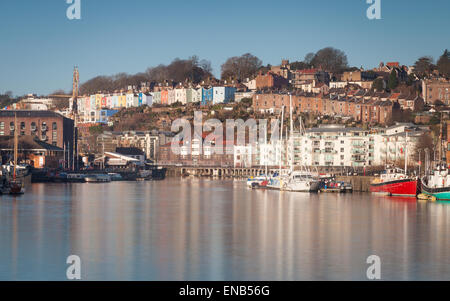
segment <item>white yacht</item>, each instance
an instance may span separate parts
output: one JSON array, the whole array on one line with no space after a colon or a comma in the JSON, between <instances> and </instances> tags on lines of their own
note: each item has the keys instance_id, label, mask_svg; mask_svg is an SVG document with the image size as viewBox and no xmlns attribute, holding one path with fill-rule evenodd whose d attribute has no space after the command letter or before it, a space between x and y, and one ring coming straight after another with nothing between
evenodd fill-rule
<instances>
[{"instance_id":1,"label":"white yacht","mask_svg":"<svg viewBox=\"0 0 450 301\"><path fill-rule=\"evenodd\" d=\"M312 174L308 171L294 171L288 175L288 177L283 180L282 190L290 191L305 192L318 192L320 187L320 182L318 179L314 178Z\"/></svg>"}]
</instances>

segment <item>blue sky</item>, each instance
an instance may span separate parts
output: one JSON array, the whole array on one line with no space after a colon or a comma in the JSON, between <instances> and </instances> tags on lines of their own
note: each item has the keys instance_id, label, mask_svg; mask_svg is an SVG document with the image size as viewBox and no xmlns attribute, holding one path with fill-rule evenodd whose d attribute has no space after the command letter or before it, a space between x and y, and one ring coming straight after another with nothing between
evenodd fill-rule
<instances>
[{"instance_id":1,"label":"blue sky","mask_svg":"<svg viewBox=\"0 0 450 301\"><path fill-rule=\"evenodd\" d=\"M81 0L82 20L67 20L66 15L66 0L0 0L0 93L10 90L16 95L28 93L48 94L57 89L71 90L73 65L79 65L81 82L98 75L111 75L119 72L136 73L161 63L168 64L176 57L186 58L194 54L211 61L216 76L220 76L220 66L229 57L249 52L259 57L266 64L279 64L282 58L301 61L306 54L331 45L346 52L350 65L372 68L382 61L398 61L402 64L411 65L419 56L430 55L436 58L440 56L445 48L450 48L450 0L382 0L382 20L369 20L366 16L367 0L238 0L219 1L215 0L169 0L163 1L141 0Z\"/></svg>"}]
</instances>

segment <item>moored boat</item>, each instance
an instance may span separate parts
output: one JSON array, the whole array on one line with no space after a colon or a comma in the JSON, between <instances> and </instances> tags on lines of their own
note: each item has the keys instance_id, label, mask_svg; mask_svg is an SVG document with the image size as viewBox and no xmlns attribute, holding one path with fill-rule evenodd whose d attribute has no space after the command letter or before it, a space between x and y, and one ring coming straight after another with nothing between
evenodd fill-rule
<instances>
[{"instance_id":1,"label":"moored boat","mask_svg":"<svg viewBox=\"0 0 450 301\"><path fill-rule=\"evenodd\" d=\"M248 188L253 188L262 186L266 186L263 184L267 184L269 177L268 177L265 175L261 175L259 176L253 177L253 176L248 178L246 183Z\"/></svg>"},{"instance_id":2,"label":"moored boat","mask_svg":"<svg viewBox=\"0 0 450 301\"><path fill-rule=\"evenodd\" d=\"M337 181L333 178L329 179L322 179L321 183L320 184L320 191L323 192L346 193L349 192L347 193L353 192L353 187L351 183L341 181Z\"/></svg>"},{"instance_id":3,"label":"moored boat","mask_svg":"<svg viewBox=\"0 0 450 301\"><path fill-rule=\"evenodd\" d=\"M12 195L19 195L24 193L24 182L17 176L18 158L18 132L17 129L14 133L14 156L13 171L13 175L12 180L8 181L6 186L8 190L8 193ZM17 117L15 114L14 124L14 128L17 128Z\"/></svg>"},{"instance_id":4,"label":"moored boat","mask_svg":"<svg viewBox=\"0 0 450 301\"><path fill-rule=\"evenodd\" d=\"M422 193L431 197L433 197L437 200L446 200L446 201L450 200L450 176L447 168L443 163L434 170L432 174L423 176L421 182Z\"/></svg>"},{"instance_id":5,"label":"moored boat","mask_svg":"<svg viewBox=\"0 0 450 301\"><path fill-rule=\"evenodd\" d=\"M111 181L122 181L123 179L122 175L118 173L109 173L107 174L111 177Z\"/></svg>"},{"instance_id":6,"label":"moored boat","mask_svg":"<svg viewBox=\"0 0 450 301\"><path fill-rule=\"evenodd\" d=\"M89 175L85 177L85 181L88 183L104 183L111 182L111 176L106 174L96 174L94 175Z\"/></svg>"},{"instance_id":7,"label":"moored boat","mask_svg":"<svg viewBox=\"0 0 450 301\"><path fill-rule=\"evenodd\" d=\"M405 174L401 169L395 168L388 168L385 172L380 175L380 177L371 183L370 190L373 193L378 193L393 196L414 197L418 194L417 185L418 180L417 177L412 177Z\"/></svg>"}]
</instances>

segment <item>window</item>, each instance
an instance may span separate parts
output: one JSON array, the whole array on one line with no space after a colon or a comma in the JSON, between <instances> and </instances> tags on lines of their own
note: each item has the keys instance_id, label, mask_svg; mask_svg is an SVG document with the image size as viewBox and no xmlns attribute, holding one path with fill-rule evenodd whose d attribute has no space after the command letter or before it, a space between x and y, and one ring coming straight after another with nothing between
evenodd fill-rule
<instances>
[{"instance_id":1,"label":"window","mask_svg":"<svg viewBox=\"0 0 450 301\"><path fill-rule=\"evenodd\" d=\"M52 128L53 130L57 130L57 123L55 122L52 123Z\"/></svg>"}]
</instances>

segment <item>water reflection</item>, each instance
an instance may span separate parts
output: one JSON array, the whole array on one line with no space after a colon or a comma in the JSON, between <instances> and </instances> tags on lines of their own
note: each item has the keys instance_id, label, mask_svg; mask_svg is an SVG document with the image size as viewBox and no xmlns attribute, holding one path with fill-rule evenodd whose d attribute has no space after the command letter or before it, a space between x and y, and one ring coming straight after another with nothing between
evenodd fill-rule
<instances>
[{"instance_id":1,"label":"water reflection","mask_svg":"<svg viewBox=\"0 0 450 301\"><path fill-rule=\"evenodd\" d=\"M3 196L0 203L0 280L65 280L66 257L74 253L82 258L82 272L84 280L365 280L367 265L366 258L374 253L382 258L382 278L388 280L448 280L450 275L449 205L445 203L418 203L413 199L380 197L367 194L306 194L246 189L245 183L237 181L223 181L189 178L167 180L163 182L125 182L121 183L61 185L57 184L33 185L26 195L18 198Z\"/></svg>"}]
</instances>

